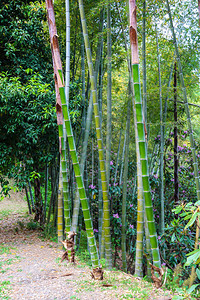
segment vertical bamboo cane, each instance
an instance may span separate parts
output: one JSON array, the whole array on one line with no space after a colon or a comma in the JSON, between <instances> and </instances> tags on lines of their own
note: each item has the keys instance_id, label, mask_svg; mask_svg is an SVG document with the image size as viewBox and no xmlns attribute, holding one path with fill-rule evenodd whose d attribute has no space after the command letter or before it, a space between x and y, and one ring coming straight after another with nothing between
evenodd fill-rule
<instances>
[{"instance_id":1,"label":"vertical bamboo cane","mask_svg":"<svg viewBox=\"0 0 200 300\"><path fill-rule=\"evenodd\" d=\"M135 102L137 128L139 149L140 155L140 159L142 174L143 191L145 200L145 207L150 238L153 259L154 265L160 268L160 256L158 246L156 231L154 220L152 203L150 191L149 179L148 164L147 151L147 147L145 138L144 123L144 119L142 105L141 93L139 73L139 61L138 48L137 33L136 10L136 5L135 0L129 0L130 27L130 35L131 51L132 65L134 86Z\"/></svg>"},{"instance_id":2,"label":"vertical bamboo cane","mask_svg":"<svg viewBox=\"0 0 200 300\"><path fill-rule=\"evenodd\" d=\"M71 156L77 184L81 201L84 218L90 250L90 252L93 268L99 268L99 262L96 244L89 209L82 177L80 170L78 159L75 146L69 115L68 108L66 100L64 80L62 69L62 64L61 62L58 41L58 37L55 23L55 19L53 7L52 0L46 0L46 3L48 18L49 29L52 52L54 56L55 62L56 71L55 75L58 81L59 90L62 106L63 107L59 109L63 111L64 122L65 122L68 141L70 153Z\"/></svg>"},{"instance_id":3,"label":"vertical bamboo cane","mask_svg":"<svg viewBox=\"0 0 200 300\"><path fill-rule=\"evenodd\" d=\"M79 6L80 12L83 31L86 51L89 71L90 75L91 87L93 98L93 104L94 108L95 120L97 139L99 155L100 166L101 174L102 185L103 197L103 224L105 243L105 247L106 259L108 268L111 268L112 264L111 242L110 229L110 220L109 207L108 190L107 186L106 173L104 157L103 152L103 145L101 127L99 115L99 111L97 98L97 94L95 84L94 72L93 68L92 57L89 43L89 39L87 30L87 26L84 12L83 1L79 0Z\"/></svg>"}]
</instances>

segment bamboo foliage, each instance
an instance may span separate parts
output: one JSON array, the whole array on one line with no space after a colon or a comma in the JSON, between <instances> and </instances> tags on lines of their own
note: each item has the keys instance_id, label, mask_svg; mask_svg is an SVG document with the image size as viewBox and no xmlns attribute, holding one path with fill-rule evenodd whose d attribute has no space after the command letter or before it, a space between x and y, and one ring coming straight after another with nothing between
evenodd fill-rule
<instances>
[{"instance_id":1,"label":"bamboo foliage","mask_svg":"<svg viewBox=\"0 0 200 300\"><path fill-rule=\"evenodd\" d=\"M180 82L182 86L183 90L183 96L184 100L185 108L187 119L187 124L189 132L189 136L190 140L192 155L193 159L193 163L195 178L196 187L197 193L197 197L199 201L200 199L200 188L199 177L197 160L195 148L193 133L192 128L191 120L188 102L186 88L184 83L184 79L183 74L178 47L178 46L174 29L169 2L170 1L166 0L169 17L170 22L170 26L172 34L173 39L173 43L175 47L176 57L177 63L178 65Z\"/></svg>"},{"instance_id":2,"label":"bamboo foliage","mask_svg":"<svg viewBox=\"0 0 200 300\"><path fill-rule=\"evenodd\" d=\"M99 110L97 98L97 93L95 83L95 79L91 52L89 43L89 39L87 30L87 26L85 16L83 2L82 0L79 0L79 7L84 38L87 57L88 66L89 70L91 86L91 90L93 99L93 103L95 119L96 132L97 138L99 157L100 166L101 174L102 187L103 197L103 225L105 244L105 251L107 264L108 268L111 268L112 264L111 242L110 229L110 222L109 205L108 192L106 176L105 162L104 160L103 145L100 120L99 114Z\"/></svg>"},{"instance_id":3,"label":"bamboo foliage","mask_svg":"<svg viewBox=\"0 0 200 300\"><path fill-rule=\"evenodd\" d=\"M173 39L173 43L175 47L176 58L178 66L179 72L180 83L181 83L183 91L183 96L185 107L186 114L187 118L187 123L189 134L191 148L193 161L194 175L196 187L197 196L198 202L200 199L200 185L199 176L198 165L195 147L194 139L191 121L190 113L187 96L186 88L185 86L183 74L182 67L180 59L179 51L177 42L174 28L172 18L169 2L170 1L166 0L170 23L170 27L172 34ZM198 240L200 232L199 231L199 217L197 220L196 235L196 239ZM192 268L191 274L190 287L193 283L194 279L193 275L194 273L194 265ZM197 246L195 241L195 248L194 246L195 250Z\"/></svg>"},{"instance_id":4,"label":"bamboo foliage","mask_svg":"<svg viewBox=\"0 0 200 300\"><path fill-rule=\"evenodd\" d=\"M149 177L148 165L147 152L147 147L145 137L144 124L144 120L142 104L141 92L139 72L139 61L138 48L137 33L136 10L136 5L135 0L129 0L130 27L130 34L131 52L132 66L134 86L136 117L137 129L140 159L142 175L143 190L145 202L145 209L146 213L151 245L153 259L154 265L160 268L160 256L158 246L156 231L153 213L152 201L150 192Z\"/></svg>"},{"instance_id":5,"label":"bamboo foliage","mask_svg":"<svg viewBox=\"0 0 200 300\"><path fill-rule=\"evenodd\" d=\"M76 151L73 134L71 126L65 92L65 87L61 61L60 56L58 41L58 37L55 22L54 10L53 7L52 0L46 0L46 3L48 19L50 38L52 53L54 57L55 63L55 69L56 71L55 76L58 82L59 92L62 106L59 107L60 112L63 112L63 116L66 128L68 143L74 171L81 201L83 213L86 229L90 251L91 258L94 269L99 266L99 262L96 244L88 204L82 177L81 175L80 168Z\"/></svg>"}]
</instances>

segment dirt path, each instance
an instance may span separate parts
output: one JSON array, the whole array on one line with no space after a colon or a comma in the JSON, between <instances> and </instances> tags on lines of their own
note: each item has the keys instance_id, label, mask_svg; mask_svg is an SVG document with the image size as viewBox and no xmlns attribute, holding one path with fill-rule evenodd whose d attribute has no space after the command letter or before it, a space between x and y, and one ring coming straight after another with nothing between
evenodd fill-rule
<instances>
[{"instance_id":1,"label":"dirt path","mask_svg":"<svg viewBox=\"0 0 200 300\"><path fill-rule=\"evenodd\" d=\"M26 299L43 300L41 299L55 300L74 299L79 300L89 299L93 300L114 299L151 299L163 300L172 299L169 296L163 297L170 294L161 290L155 290L151 284L137 279L132 276L119 271L105 271L104 276L104 282L95 281L91 279L89 267L77 261L77 265L73 266L64 262L60 263L60 258L63 252L58 249L58 245L52 241L42 240L39 232L26 228L30 226L31 218L26 212L26 203L23 199L23 193L17 198L13 196L9 199L6 199L0 202L0 299ZM102 286L109 283L112 286Z\"/></svg>"}]
</instances>

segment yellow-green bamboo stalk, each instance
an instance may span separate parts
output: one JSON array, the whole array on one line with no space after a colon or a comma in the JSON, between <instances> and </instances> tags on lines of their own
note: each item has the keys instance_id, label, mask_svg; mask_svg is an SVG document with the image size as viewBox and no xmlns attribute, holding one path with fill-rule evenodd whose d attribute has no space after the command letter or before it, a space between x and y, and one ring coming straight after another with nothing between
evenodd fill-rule
<instances>
[{"instance_id":1,"label":"yellow-green bamboo stalk","mask_svg":"<svg viewBox=\"0 0 200 300\"><path fill-rule=\"evenodd\" d=\"M136 128L137 127L136 120L136 113L134 101L133 99L134 124L135 126L135 138L136 146L137 168L137 231L136 248L135 269L135 274L139 277L143 277L143 245L144 225L144 204L143 187L141 169L140 158L138 140L138 134ZM119 8L117 5L120 20L123 34L124 38L126 53L127 51L127 60L130 79L130 86L133 98L134 100L134 86L130 59L127 45L127 41L120 13Z\"/></svg>"},{"instance_id":2,"label":"yellow-green bamboo stalk","mask_svg":"<svg viewBox=\"0 0 200 300\"><path fill-rule=\"evenodd\" d=\"M48 19L50 38L52 53L55 63L55 76L58 82L59 92L61 100L62 106L60 109L63 113L64 123L65 121L66 130L70 153L72 160L75 176L81 202L85 224L90 252L93 268L99 267L99 261L97 249L93 229L91 218L89 210L88 203L86 195L82 177L81 175L80 168L76 151L74 139L69 116L68 108L66 100L65 89L64 78L62 70L62 66L59 49L58 38L55 22L54 10L53 7L52 0L46 0L46 3Z\"/></svg>"},{"instance_id":3,"label":"yellow-green bamboo stalk","mask_svg":"<svg viewBox=\"0 0 200 300\"><path fill-rule=\"evenodd\" d=\"M61 242L63 241L63 192L62 179L61 162L60 160L59 182L58 193L58 202L57 219L57 234L58 236L59 248L63 249L62 248Z\"/></svg>"},{"instance_id":4,"label":"yellow-green bamboo stalk","mask_svg":"<svg viewBox=\"0 0 200 300\"><path fill-rule=\"evenodd\" d=\"M157 239L155 224L154 220L152 203L150 191L149 178L148 164L147 151L147 147L145 138L143 110L142 105L141 90L139 72L139 59L138 48L137 33L136 10L136 5L135 0L129 0L130 27L130 36L131 52L132 66L134 86L136 117L138 140L142 176L143 190L145 202L145 209L147 218L148 228L149 229L151 246L154 265L160 268L161 264L160 263L160 257Z\"/></svg>"},{"instance_id":5,"label":"yellow-green bamboo stalk","mask_svg":"<svg viewBox=\"0 0 200 300\"><path fill-rule=\"evenodd\" d=\"M144 226L144 202L143 189L142 176L140 160L139 145L138 140L137 131L135 131L136 148L137 166L137 228L136 247L135 268L135 275L136 275L141 278L143 277L143 246ZM134 122L136 128L136 113L134 108Z\"/></svg>"},{"instance_id":6,"label":"yellow-green bamboo stalk","mask_svg":"<svg viewBox=\"0 0 200 300\"><path fill-rule=\"evenodd\" d=\"M127 125L126 130L127 136L125 148L125 156L124 167L123 186L122 205L122 237L121 241L122 255L122 261L123 271L126 272L127 272L126 250L126 208L127 190L127 186L128 166L129 149L130 131L130 115L131 117L130 96L131 92L130 91L131 87L130 86L130 81L129 84L129 97L127 109Z\"/></svg>"},{"instance_id":7,"label":"yellow-green bamboo stalk","mask_svg":"<svg viewBox=\"0 0 200 300\"><path fill-rule=\"evenodd\" d=\"M95 122L97 139L98 146L99 158L101 174L102 187L103 195L103 225L105 244L105 250L107 265L108 268L111 268L112 264L111 240L110 231L110 218L109 207L108 190L107 186L106 173L104 157L103 146L101 127L99 114L99 110L97 98L97 93L95 83L95 79L91 52L89 43L89 39L87 30L87 26L85 16L83 2L82 0L79 0L79 7L83 32L84 39L88 65L90 77L91 86L91 90L93 98L93 102L95 118Z\"/></svg>"},{"instance_id":8,"label":"yellow-green bamboo stalk","mask_svg":"<svg viewBox=\"0 0 200 300\"><path fill-rule=\"evenodd\" d=\"M111 17L110 6L110 2L109 0L107 7L107 61L108 59L107 68L107 123L106 142L106 163L107 183L109 187L110 177L110 169L111 151L111 147L112 127L112 111L111 106L112 108L111 102L112 78L112 66L111 47Z\"/></svg>"}]
</instances>

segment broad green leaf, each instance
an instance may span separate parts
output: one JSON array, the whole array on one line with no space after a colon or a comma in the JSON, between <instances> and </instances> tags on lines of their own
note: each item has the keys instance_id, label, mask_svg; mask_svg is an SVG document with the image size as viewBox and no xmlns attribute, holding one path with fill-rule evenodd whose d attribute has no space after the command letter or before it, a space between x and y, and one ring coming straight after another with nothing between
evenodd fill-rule
<instances>
[{"instance_id":1,"label":"broad green leaf","mask_svg":"<svg viewBox=\"0 0 200 300\"><path fill-rule=\"evenodd\" d=\"M200 271L197 267L196 269L196 273L199 280L200 280Z\"/></svg>"},{"instance_id":2,"label":"broad green leaf","mask_svg":"<svg viewBox=\"0 0 200 300\"><path fill-rule=\"evenodd\" d=\"M198 249L192 252L196 252L195 253L191 255L187 255L188 257L186 263L185 262L184 266L188 266L192 264L193 263L197 263L197 262L200 258L200 249Z\"/></svg>"},{"instance_id":3,"label":"broad green leaf","mask_svg":"<svg viewBox=\"0 0 200 300\"><path fill-rule=\"evenodd\" d=\"M175 232L174 234L173 232L171 239L172 242L174 242L176 238Z\"/></svg>"},{"instance_id":4,"label":"broad green leaf","mask_svg":"<svg viewBox=\"0 0 200 300\"><path fill-rule=\"evenodd\" d=\"M192 217L191 219L185 227L185 229L193 225L193 224L196 220L197 214L197 212L195 212Z\"/></svg>"},{"instance_id":5,"label":"broad green leaf","mask_svg":"<svg viewBox=\"0 0 200 300\"><path fill-rule=\"evenodd\" d=\"M192 285L187 291L189 295L191 293L196 289L196 287L200 285L200 284L196 284Z\"/></svg>"}]
</instances>

